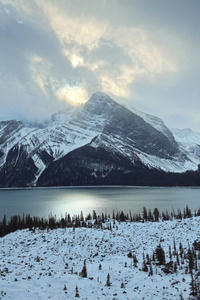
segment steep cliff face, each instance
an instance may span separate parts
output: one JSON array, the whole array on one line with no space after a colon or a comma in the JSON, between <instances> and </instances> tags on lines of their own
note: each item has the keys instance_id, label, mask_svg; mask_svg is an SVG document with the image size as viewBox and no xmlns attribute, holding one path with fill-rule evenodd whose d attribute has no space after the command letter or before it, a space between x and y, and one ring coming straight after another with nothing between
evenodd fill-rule
<instances>
[{"instance_id":1,"label":"steep cliff face","mask_svg":"<svg viewBox=\"0 0 200 300\"><path fill-rule=\"evenodd\" d=\"M92 95L86 104L80 107L72 109L67 112L61 112L53 115L50 121L44 126L35 125L29 126L25 125L21 122L14 121L0 122L0 187L14 186L95 184L130 184L132 176L143 176L151 171L180 173L189 170L197 170L200 162L199 143L186 148L177 134L173 134L159 118L122 106L105 94L99 92Z\"/></svg>"}]
</instances>

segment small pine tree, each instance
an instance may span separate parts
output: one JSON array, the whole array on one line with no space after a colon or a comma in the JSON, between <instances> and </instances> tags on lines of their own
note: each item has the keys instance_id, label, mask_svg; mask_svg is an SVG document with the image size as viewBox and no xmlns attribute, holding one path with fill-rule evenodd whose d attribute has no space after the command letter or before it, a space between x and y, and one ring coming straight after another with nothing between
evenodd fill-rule
<instances>
[{"instance_id":1,"label":"small pine tree","mask_svg":"<svg viewBox=\"0 0 200 300\"><path fill-rule=\"evenodd\" d=\"M196 296L195 281L193 275L193 273L191 273L191 281L189 285L190 285L190 292L191 290L190 295L195 297Z\"/></svg>"},{"instance_id":2,"label":"small pine tree","mask_svg":"<svg viewBox=\"0 0 200 300\"><path fill-rule=\"evenodd\" d=\"M66 284L64 284L64 286L63 290L66 291L67 289Z\"/></svg>"},{"instance_id":3,"label":"small pine tree","mask_svg":"<svg viewBox=\"0 0 200 300\"><path fill-rule=\"evenodd\" d=\"M179 256L178 251L176 257L177 255L177 265L180 265L179 258Z\"/></svg>"},{"instance_id":4,"label":"small pine tree","mask_svg":"<svg viewBox=\"0 0 200 300\"><path fill-rule=\"evenodd\" d=\"M188 259L188 265L189 271L191 274L194 267L194 261L193 254L190 248L189 247L187 255Z\"/></svg>"},{"instance_id":5,"label":"small pine tree","mask_svg":"<svg viewBox=\"0 0 200 300\"><path fill-rule=\"evenodd\" d=\"M153 274L152 264L150 262L149 275L150 276L154 275Z\"/></svg>"},{"instance_id":6,"label":"small pine tree","mask_svg":"<svg viewBox=\"0 0 200 300\"><path fill-rule=\"evenodd\" d=\"M102 266L100 262L99 266L99 270L102 270Z\"/></svg>"},{"instance_id":7,"label":"small pine tree","mask_svg":"<svg viewBox=\"0 0 200 300\"><path fill-rule=\"evenodd\" d=\"M171 246L169 244L169 259L172 260L172 259Z\"/></svg>"},{"instance_id":8,"label":"small pine tree","mask_svg":"<svg viewBox=\"0 0 200 300\"><path fill-rule=\"evenodd\" d=\"M155 262L155 252L153 251L152 257L152 261Z\"/></svg>"},{"instance_id":9,"label":"small pine tree","mask_svg":"<svg viewBox=\"0 0 200 300\"><path fill-rule=\"evenodd\" d=\"M159 219L159 211L156 207L153 212L155 222L156 221L160 220Z\"/></svg>"},{"instance_id":10,"label":"small pine tree","mask_svg":"<svg viewBox=\"0 0 200 300\"><path fill-rule=\"evenodd\" d=\"M79 291L78 290L78 286L76 284L76 288L75 291L76 289L75 297L80 298Z\"/></svg>"},{"instance_id":11,"label":"small pine tree","mask_svg":"<svg viewBox=\"0 0 200 300\"><path fill-rule=\"evenodd\" d=\"M146 256L146 262L148 266L151 262L150 259L149 254L148 253Z\"/></svg>"},{"instance_id":12,"label":"small pine tree","mask_svg":"<svg viewBox=\"0 0 200 300\"><path fill-rule=\"evenodd\" d=\"M130 250L127 256L130 258L132 258L132 251Z\"/></svg>"},{"instance_id":13,"label":"small pine tree","mask_svg":"<svg viewBox=\"0 0 200 300\"><path fill-rule=\"evenodd\" d=\"M80 274L83 278L86 278L87 276L87 271L86 264L86 260L84 260L84 265L82 270Z\"/></svg>"},{"instance_id":14,"label":"small pine tree","mask_svg":"<svg viewBox=\"0 0 200 300\"><path fill-rule=\"evenodd\" d=\"M145 261L143 262L142 271L147 272L148 272L148 267Z\"/></svg>"},{"instance_id":15,"label":"small pine tree","mask_svg":"<svg viewBox=\"0 0 200 300\"><path fill-rule=\"evenodd\" d=\"M176 247L175 238L174 241L174 249L173 254L175 258L177 252L176 250Z\"/></svg>"},{"instance_id":16,"label":"small pine tree","mask_svg":"<svg viewBox=\"0 0 200 300\"><path fill-rule=\"evenodd\" d=\"M186 205L186 218L191 218L192 214L191 213L191 209L188 208L188 205Z\"/></svg>"},{"instance_id":17,"label":"small pine tree","mask_svg":"<svg viewBox=\"0 0 200 300\"><path fill-rule=\"evenodd\" d=\"M148 266L147 266L144 254L143 252L143 260L142 271L147 272L148 272Z\"/></svg>"},{"instance_id":18,"label":"small pine tree","mask_svg":"<svg viewBox=\"0 0 200 300\"><path fill-rule=\"evenodd\" d=\"M181 242L180 241L179 248L179 249L181 257L182 257L183 251L183 246Z\"/></svg>"},{"instance_id":19,"label":"small pine tree","mask_svg":"<svg viewBox=\"0 0 200 300\"><path fill-rule=\"evenodd\" d=\"M174 266L174 273L177 273L177 263L175 261Z\"/></svg>"},{"instance_id":20,"label":"small pine tree","mask_svg":"<svg viewBox=\"0 0 200 300\"><path fill-rule=\"evenodd\" d=\"M158 261L159 265L164 265L165 263L165 253L162 247L161 246L160 244L159 247L158 245L155 251L156 257Z\"/></svg>"},{"instance_id":21,"label":"small pine tree","mask_svg":"<svg viewBox=\"0 0 200 300\"><path fill-rule=\"evenodd\" d=\"M143 207L143 210L142 215L143 221L147 221L147 211L145 207Z\"/></svg>"},{"instance_id":22,"label":"small pine tree","mask_svg":"<svg viewBox=\"0 0 200 300\"><path fill-rule=\"evenodd\" d=\"M195 259L194 266L195 271L198 271L198 266L197 259Z\"/></svg>"},{"instance_id":23,"label":"small pine tree","mask_svg":"<svg viewBox=\"0 0 200 300\"><path fill-rule=\"evenodd\" d=\"M124 284L122 279L121 288L124 288Z\"/></svg>"},{"instance_id":24,"label":"small pine tree","mask_svg":"<svg viewBox=\"0 0 200 300\"><path fill-rule=\"evenodd\" d=\"M138 261L136 256L137 255L133 254L133 261L134 267L138 267L137 266Z\"/></svg>"},{"instance_id":25,"label":"small pine tree","mask_svg":"<svg viewBox=\"0 0 200 300\"><path fill-rule=\"evenodd\" d=\"M185 274L188 274L188 266L186 264L185 269Z\"/></svg>"},{"instance_id":26,"label":"small pine tree","mask_svg":"<svg viewBox=\"0 0 200 300\"><path fill-rule=\"evenodd\" d=\"M107 277L106 286L111 286L110 278L110 274L108 273Z\"/></svg>"},{"instance_id":27,"label":"small pine tree","mask_svg":"<svg viewBox=\"0 0 200 300\"><path fill-rule=\"evenodd\" d=\"M148 219L149 221L153 221L153 217L150 209L149 208L148 215Z\"/></svg>"}]
</instances>

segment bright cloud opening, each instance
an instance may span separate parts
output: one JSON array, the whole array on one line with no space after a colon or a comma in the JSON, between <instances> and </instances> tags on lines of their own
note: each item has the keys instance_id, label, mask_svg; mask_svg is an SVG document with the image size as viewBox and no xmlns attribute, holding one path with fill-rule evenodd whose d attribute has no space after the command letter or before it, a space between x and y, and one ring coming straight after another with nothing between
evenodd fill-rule
<instances>
[{"instance_id":1,"label":"bright cloud opening","mask_svg":"<svg viewBox=\"0 0 200 300\"><path fill-rule=\"evenodd\" d=\"M62 101L64 101L69 102L75 106L85 103L88 100L89 96L87 90L84 86L80 85L70 86L71 85L66 85L66 86L59 88L56 92L56 96Z\"/></svg>"}]
</instances>

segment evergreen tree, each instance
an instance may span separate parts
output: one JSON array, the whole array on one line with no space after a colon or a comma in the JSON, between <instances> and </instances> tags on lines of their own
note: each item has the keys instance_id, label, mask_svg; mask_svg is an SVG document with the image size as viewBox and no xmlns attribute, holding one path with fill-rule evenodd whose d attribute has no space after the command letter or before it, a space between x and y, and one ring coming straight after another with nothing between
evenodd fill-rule
<instances>
[{"instance_id":1,"label":"evergreen tree","mask_svg":"<svg viewBox=\"0 0 200 300\"><path fill-rule=\"evenodd\" d=\"M160 220L159 219L159 211L156 207L153 212L155 222L156 221Z\"/></svg>"},{"instance_id":2,"label":"evergreen tree","mask_svg":"<svg viewBox=\"0 0 200 300\"><path fill-rule=\"evenodd\" d=\"M78 290L78 286L76 284L76 290L75 297L80 298L79 291Z\"/></svg>"},{"instance_id":3,"label":"evergreen tree","mask_svg":"<svg viewBox=\"0 0 200 300\"><path fill-rule=\"evenodd\" d=\"M183 252L184 252L182 243L180 241L179 247L180 255L182 259Z\"/></svg>"},{"instance_id":4,"label":"evergreen tree","mask_svg":"<svg viewBox=\"0 0 200 300\"><path fill-rule=\"evenodd\" d=\"M96 220L97 218L96 212L97 211L93 210L93 220Z\"/></svg>"},{"instance_id":5,"label":"evergreen tree","mask_svg":"<svg viewBox=\"0 0 200 300\"><path fill-rule=\"evenodd\" d=\"M148 272L148 267L145 260L144 259L142 267L142 271L147 272Z\"/></svg>"},{"instance_id":6,"label":"evergreen tree","mask_svg":"<svg viewBox=\"0 0 200 300\"><path fill-rule=\"evenodd\" d=\"M172 259L171 246L169 244L169 259L172 260Z\"/></svg>"},{"instance_id":7,"label":"evergreen tree","mask_svg":"<svg viewBox=\"0 0 200 300\"><path fill-rule=\"evenodd\" d=\"M176 247L175 238L174 240L174 249L173 254L175 258L177 252Z\"/></svg>"},{"instance_id":8,"label":"evergreen tree","mask_svg":"<svg viewBox=\"0 0 200 300\"><path fill-rule=\"evenodd\" d=\"M66 291L67 289L66 284L64 284L64 286L63 290Z\"/></svg>"},{"instance_id":9,"label":"evergreen tree","mask_svg":"<svg viewBox=\"0 0 200 300\"><path fill-rule=\"evenodd\" d=\"M190 284L190 292L191 290L190 295L194 297L196 296L196 294L195 282L192 271L191 274L191 280L189 286Z\"/></svg>"},{"instance_id":10,"label":"evergreen tree","mask_svg":"<svg viewBox=\"0 0 200 300\"><path fill-rule=\"evenodd\" d=\"M110 274L108 273L107 277L106 286L111 286L110 278Z\"/></svg>"},{"instance_id":11,"label":"evergreen tree","mask_svg":"<svg viewBox=\"0 0 200 300\"><path fill-rule=\"evenodd\" d=\"M153 217L151 211L151 209L149 209L148 214L148 219L149 221L153 221Z\"/></svg>"},{"instance_id":12,"label":"evergreen tree","mask_svg":"<svg viewBox=\"0 0 200 300\"><path fill-rule=\"evenodd\" d=\"M165 263L165 253L162 247L161 246L160 244L159 247L158 245L155 251L156 257L158 261L159 265L164 265Z\"/></svg>"},{"instance_id":13,"label":"evergreen tree","mask_svg":"<svg viewBox=\"0 0 200 300\"><path fill-rule=\"evenodd\" d=\"M101 220L102 218L102 223L106 222L105 221L104 213L102 213Z\"/></svg>"},{"instance_id":14,"label":"evergreen tree","mask_svg":"<svg viewBox=\"0 0 200 300\"><path fill-rule=\"evenodd\" d=\"M145 207L143 207L143 210L142 215L143 221L147 221L147 211Z\"/></svg>"},{"instance_id":15,"label":"evergreen tree","mask_svg":"<svg viewBox=\"0 0 200 300\"><path fill-rule=\"evenodd\" d=\"M127 256L130 258L134 257L132 255L132 251L130 250Z\"/></svg>"},{"instance_id":16,"label":"evergreen tree","mask_svg":"<svg viewBox=\"0 0 200 300\"><path fill-rule=\"evenodd\" d=\"M177 214L177 219L182 219L182 214L180 209L178 209Z\"/></svg>"},{"instance_id":17,"label":"evergreen tree","mask_svg":"<svg viewBox=\"0 0 200 300\"><path fill-rule=\"evenodd\" d=\"M188 261L188 265L189 271L191 274L194 267L194 260L192 252L190 248L189 247L187 255Z\"/></svg>"},{"instance_id":18,"label":"evergreen tree","mask_svg":"<svg viewBox=\"0 0 200 300\"><path fill-rule=\"evenodd\" d=\"M192 216L191 211L188 207L188 205L186 205L186 218L190 218Z\"/></svg>"},{"instance_id":19,"label":"evergreen tree","mask_svg":"<svg viewBox=\"0 0 200 300\"><path fill-rule=\"evenodd\" d=\"M82 270L80 274L83 278L86 278L87 276L87 271L86 264L86 260L84 260L84 265Z\"/></svg>"},{"instance_id":20,"label":"evergreen tree","mask_svg":"<svg viewBox=\"0 0 200 300\"><path fill-rule=\"evenodd\" d=\"M87 217L86 218L87 222L88 221L92 220L92 217L90 213L89 213Z\"/></svg>"},{"instance_id":21,"label":"evergreen tree","mask_svg":"<svg viewBox=\"0 0 200 300\"><path fill-rule=\"evenodd\" d=\"M148 266L151 262L150 259L148 252L146 256L146 262Z\"/></svg>"},{"instance_id":22,"label":"evergreen tree","mask_svg":"<svg viewBox=\"0 0 200 300\"><path fill-rule=\"evenodd\" d=\"M154 275L153 274L152 264L150 262L149 275L150 276Z\"/></svg>"},{"instance_id":23,"label":"evergreen tree","mask_svg":"<svg viewBox=\"0 0 200 300\"><path fill-rule=\"evenodd\" d=\"M174 266L174 273L177 273L177 263L175 261Z\"/></svg>"},{"instance_id":24,"label":"evergreen tree","mask_svg":"<svg viewBox=\"0 0 200 300\"><path fill-rule=\"evenodd\" d=\"M177 265L180 265L179 258L179 256L178 251L176 255L177 259Z\"/></svg>"},{"instance_id":25,"label":"evergreen tree","mask_svg":"<svg viewBox=\"0 0 200 300\"><path fill-rule=\"evenodd\" d=\"M185 269L185 274L188 274L188 266L186 264Z\"/></svg>"},{"instance_id":26,"label":"evergreen tree","mask_svg":"<svg viewBox=\"0 0 200 300\"><path fill-rule=\"evenodd\" d=\"M83 212L81 209L80 220L82 223L84 221Z\"/></svg>"},{"instance_id":27,"label":"evergreen tree","mask_svg":"<svg viewBox=\"0 0 200 300\"><path fill-rule=\"evenodd\" d=\"M144 253L143 254L143 260L142 271L147 272L148 272L148 266L147 266Z\"/></svg>"},{"instance_id":28,"label":"evergreen tree","mask_svg":"<svg viewBox=\"0 0 200 300\"><path fill-rule=\"evenodd\" d=\"M155 255L156 257L154 250L152 256L152 261L155 262Z\"/></svg>"},{"instance_id":29,"label":"evergreen tree","mask_svg":"<svg viewBox=\"0 0 200 300\"><path fill-rule=\"evenodd\" d=\"M138 261L136 255L134 253L133 255L133 263L134 267L138 267L137 266Z\"/></svg>"},{"instance_id":30,"label":"evergreen tree","mask_svg":"<svg viewBox=\"0 0 200 300\"><path fill-rule=\"evenodd\" d=\"M168 211L166 209L166 211L163 217L164 217L164 220L169 220L170 218Z\"/></svg>"}]
</instances>

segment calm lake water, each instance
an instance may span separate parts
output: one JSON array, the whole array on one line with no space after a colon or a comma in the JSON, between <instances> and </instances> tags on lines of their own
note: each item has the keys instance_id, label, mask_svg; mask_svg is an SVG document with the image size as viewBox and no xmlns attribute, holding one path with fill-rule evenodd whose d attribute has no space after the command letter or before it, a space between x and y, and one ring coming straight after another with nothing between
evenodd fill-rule
<instances>
[{"instance_id":1,"label":"calm lake water","mask_svg":"<svg viewBox=\"0 0 200 300\"><path fill-rule=\"evenodd\" d=\"M84 216L85 216L95 210L99 215L103 212L112 213L113 210L122 210L129 213L130 209L134 213L142 212L144 206L153 210L156 206L161 211L166 211L170 212L174 209L176 212L179 207L182 211L187 204L192 210L200 208L200 188L181 188L177 187L171 188L157 188L129 187L125 188L121 187L99 187L97 188L46 188L22 189L0 190L0 220L2 220L4 213L8 218L12 215L22 215L28 213L32 216L48 217L50 213L59 217L64 216L66 212L72 215L80 213L82 209Z\"/></svg>"}]
</instances>

